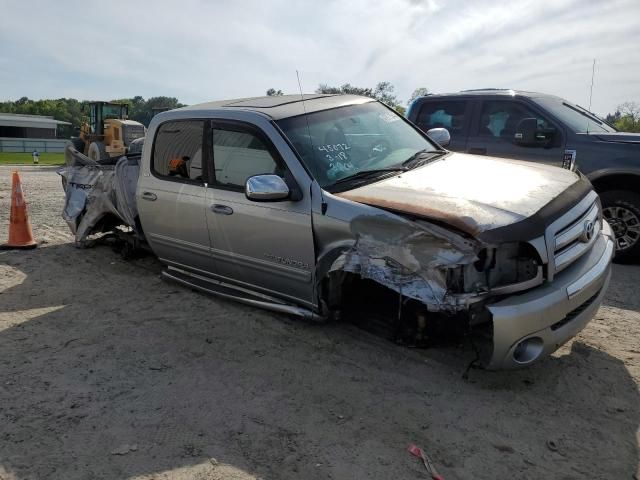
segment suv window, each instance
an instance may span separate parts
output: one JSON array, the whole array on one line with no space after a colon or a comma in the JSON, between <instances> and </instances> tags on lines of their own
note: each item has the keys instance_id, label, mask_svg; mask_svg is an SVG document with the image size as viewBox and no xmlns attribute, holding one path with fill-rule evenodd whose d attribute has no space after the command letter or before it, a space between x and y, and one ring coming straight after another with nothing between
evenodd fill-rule
<instances>
[{"instance_id":1,"label":"suv window","mask_svg":"<svg viewBox=\"0 0 640 480\"><path fill-rule=\"evenodd\" d=\"M545 130L553 127L546 119L535 113L527 107L517 102L509 101L484 101L482 107L478 134L481 136L488 136L505 139L509 141L513 141L516 129L520 121L526 118L536 118L539 130Z\"/></svg>"},{"instance_id":2,"label":"suv window","mask_svg":"<svg viewBox=\"0 0 640 480\"><path fill-rule=\"evenodd\" d=\"M244 190L246 181L251 176L263 174L272 174L283 175L283 169L279 167L276 161L263 141L255 134L249 131L224 129L213 127L212 132L213 158L214 164L215 180L218 185Z\"/></svg>"},{"instance_id":3,"label":"suv window","mask_svg":"<svg viewBox=\"0 0 640 480\"><path fill-rule=\"evenodd\" d=\"M186 121L172 121L162 124L159 128L155 140L151 168L156 175L177 180L202 182L202 145L204 126L204 120L188 120Z\"/></svg>"},{"instance_id":4,"label":"suv window","mask_svg":"<svg viewBox=\"0 0 640 480\"><path fill-rule=\"evenodd\" d=\"M465 115L466 111L467 101L461 100L456 100L452 101L432 101L424 102L420 110L415 123L425 132L430 129L441 127L447 128L451 134L461 133L464 127Z\"/></svg>"}]
</instances>

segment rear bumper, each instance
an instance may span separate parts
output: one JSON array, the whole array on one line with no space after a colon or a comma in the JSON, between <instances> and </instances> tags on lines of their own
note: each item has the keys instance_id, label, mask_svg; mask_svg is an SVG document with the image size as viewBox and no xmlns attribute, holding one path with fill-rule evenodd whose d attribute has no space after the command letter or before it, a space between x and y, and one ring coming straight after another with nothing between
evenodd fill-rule
<instances>
[{"instance_id":1,"label":"rear bumper","mask_svg":"<svg viewBox=\"0 0 640 480\"><path fill-rule=\"evenodd\" d=\"M553 281L522 294L511 296L501 301L488 306L493 318L493 351L487 369L508 369L522 367L531 364L556 350L583 329L596 313L605 294L611 275L611 262L615 251L611 230L605 221L604 226L591 250L568 268L557 275Z\"/></svg>"}]
</instances>

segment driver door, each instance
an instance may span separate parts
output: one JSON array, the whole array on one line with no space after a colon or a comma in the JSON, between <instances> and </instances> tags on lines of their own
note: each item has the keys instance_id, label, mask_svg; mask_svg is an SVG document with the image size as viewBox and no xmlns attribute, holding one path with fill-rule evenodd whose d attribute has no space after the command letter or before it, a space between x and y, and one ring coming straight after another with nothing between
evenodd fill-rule
<instances>
[{"instance_id":1,"label":"driver door","mask_svg":"<svg viewBox=\"0 0 640 480\"><path fill-rule=\"evenodd\" d=\"M280 201L250 201L245 194L246 180L251 176L263 174L273 174L284 177L287 171L286 165L267 135L254 125L235 121L213 120L208 134L214 173L207 188L206 213L212 248L212 254L218 274L228 283L273 295L312 305L314 288L312 271L315 264L315 255L311 219L311 200L308 192L303 192L302 198L296 201L288 199Z\"/></svg>"},{"instance_id":2,"label":"driver door","mask_svg":"<svg viewBox=\"0 0 640 480\"><path fill-rule=\"evenodd\" d=\"M469 153L537 162L561 167L564 150L564 139L561 129L523 103L512 100L491 100L482 102L479 116L476 119L473 130L468 142L467 151ZM539 128L554 128L555 132L547 145L526 146L515 143L514 138L518 124L523 118L536 118Z\"/></svg>"}]
</instances>

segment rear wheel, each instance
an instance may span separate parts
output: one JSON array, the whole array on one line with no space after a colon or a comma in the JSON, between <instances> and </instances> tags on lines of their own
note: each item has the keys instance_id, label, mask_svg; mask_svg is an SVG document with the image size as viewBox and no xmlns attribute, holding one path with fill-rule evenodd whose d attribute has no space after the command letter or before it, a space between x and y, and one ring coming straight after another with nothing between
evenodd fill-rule
<instances>
[{"instance_id":1,"label":"rear wheel","mask_svg":"<svg viewBox=\"0 0 640 480\"><path fill-rule=\"evenodd\" d=\"M90 144L87 156L92 160L97 161L110 158L109 154L106 151L105 145L101 142L94 142Z\"/></svg>"},{"instance_id":2,"label":"rear wheel","mask_svg":"<svg viewBox=\"0 0 640 480\"><path fill-rule=\"evenodd\" d=\"M617 190L603 192L600 196L603 204L603 215L605 219L611 227L615 236L616 246L616 260L619 262L627 262L640 259L640 195L629 191Z\"/></svg>"}]
</instances>

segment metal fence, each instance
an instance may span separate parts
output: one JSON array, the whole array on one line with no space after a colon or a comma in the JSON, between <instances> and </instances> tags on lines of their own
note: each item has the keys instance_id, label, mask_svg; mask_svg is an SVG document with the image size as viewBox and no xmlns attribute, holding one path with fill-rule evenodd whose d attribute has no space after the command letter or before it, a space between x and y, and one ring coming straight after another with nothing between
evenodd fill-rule
<instances>
[{"instance_id":1,"label":"metal fence","mask_svg":"<svg viewBox=\"0 0 640 480\"><path fill-rule=\"evenodd\" d=\"M44 139L22 138L18 138L0 137L0 152L25 153L30 153L36 150L40 153L50 152L53 153L63 153L66 145L69 140L65 139Z\"/></svg>"}]
</instances>

